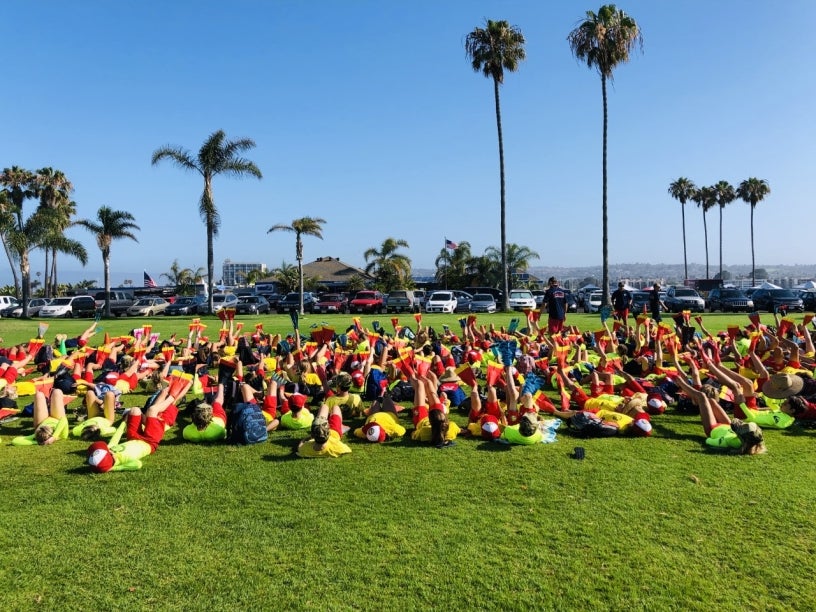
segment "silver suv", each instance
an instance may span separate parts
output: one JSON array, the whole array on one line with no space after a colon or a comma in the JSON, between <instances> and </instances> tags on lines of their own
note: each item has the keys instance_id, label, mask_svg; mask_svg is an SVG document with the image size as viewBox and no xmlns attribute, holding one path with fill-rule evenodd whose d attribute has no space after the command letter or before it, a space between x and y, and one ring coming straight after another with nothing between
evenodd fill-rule
<instances>
[{"instance_id":1,"label":"silver suv","mask_svg":"<svg viewBox=\"0 0 816 612\"><path fill-rule=\"evenodd\" d=\"M417 298L412 290L394 290L389 293L386 303L386 307L387 311L393 313L404 312L419 312L420 305Z\"/></svg>"}]
</instances>

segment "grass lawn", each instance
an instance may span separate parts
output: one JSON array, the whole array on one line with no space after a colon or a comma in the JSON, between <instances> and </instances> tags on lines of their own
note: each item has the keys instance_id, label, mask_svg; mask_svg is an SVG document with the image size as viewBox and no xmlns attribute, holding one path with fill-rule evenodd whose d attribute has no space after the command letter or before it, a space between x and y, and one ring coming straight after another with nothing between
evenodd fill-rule
<instances>
[{"instance_id":1,"label":"grass lawn","mask_svg":"<svg viewBox=\"0 0 816 612\"><path fill-rule=\"evenodd\" d=\"M175 428L140 472L92 474L84 464L86 442L70 440L44 447L12 447L10 437L31 431L30 418L1 424L0 567L0 608L5 610L170 609L444 609L809 610L816 607L816 467L816 430L766 431L767 455L744 457L705 450L699 417L669 412L655 418L652 438L576 439L562 429L555 444L509 447L465 438L443 451L407 440L375 445L349 438L352 454L336 460L293 460L291 449L305 433L273 432L268 443L247 447L184 444ZM33 337L37 321L1 320L0 333L7 345ZM262 320L267 331L291 330L287 314L245 319L245 330ZM188 319L152 318L154 332L186 334ZM745 315L705 315L709 330L724 329L729 322L748 323ZM52 321L47 338L60 331L77 335L88 321ZM144 320L101 321L105 330L116 336ZM301 326L336 320L338 331L350 323L350 316L308 316ZM456 315L423 315L425 325L458 327ZM571 315L569 321L591 331L598 327L598 315ZM479 321L508 324L510 314L479 315ZM585 461L569 458L577 444L586 448ZM126 405L142 405L144 394L125 395ZM390 330L390 316L362 317L366 324L377 317ZM213 331L221 324L214 318L205 320Z\"/></svg>"}]
</instances>

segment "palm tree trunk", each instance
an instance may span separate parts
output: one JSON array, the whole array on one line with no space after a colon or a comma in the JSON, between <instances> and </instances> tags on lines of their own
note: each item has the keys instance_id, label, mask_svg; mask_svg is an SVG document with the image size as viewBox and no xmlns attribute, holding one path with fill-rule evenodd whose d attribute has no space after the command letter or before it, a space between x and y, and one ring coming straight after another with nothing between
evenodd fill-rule
<instances>
[{"instance_id":1,"label":"palm tree trunk","mask_svg":"<svg viewBox=\"0 0 816 612\"><path fill-rule=\"evenodd\" d=\"M211 315L213 312L213 300L214 278L214 255L213 238L214 230L212 224L209 220L207 223L207 262L209 279L208 280L208 293L208 310Z\"/></svg>"},{"instance_id":2,"label":"palm tree trunk","mask_svg":"<svg viewBox=\"0 0 816 612\"><path fill-rule=\"evenodd\" d=\"M754 238L754 207L755 205L752 201L751 206L750 218L751 228L751 241L752 263L752 286L755 286L755 261Z\"/></svg>"},{"instance_id":3,"label":"palm tree trunk","mask_svg":"<svg viewBox=\"0 0 816 612\"><path fill-rule=\"evenodd\" d=\"M607 146L608 124L608 116L606 82L606 77L602 73L603 120L603 134L602 181L602 288L603 294L602 301L602 305L609 306L609 281L608 258L608 219L607 196Z\"/></svg>"},{"instance_id":4,"label":"palm tree trunk","mask_svg":"<svg viewBox=\"0 0 816 612\"><path fill-rule=\"evenodd\" d=\"M687 255L686 239L685 216L685 201L681 201L682 230L683 236L684 262L684 280L688 280Z\"/></svg>"},{"instance_id":5,"label":"palm tree trunk","mask_svg":"<svg viewBox=\"0 0 816 612\"><path fill-rule=\"evenodd\" d=\"M498 81L494 77L494 93L498 138L500 170L500 230L501 252L501 265L502 285L504 295L502 308L504 312L509 311L509 284L506 247L506 209L505 186L505 175L503 145L503 139L500 106L499 85Z\"/></svg>"},{"instance_id":6,"label":"palm tree trunk","mask_svg":"<svg viewBox=\"0 0 816 612\"><path fill-rule=\"evenodd\" d=\"M706 279L709 279L709 256L707 236L707 230L706 213L704 209L703 210L704 232L705 253L706 261Z\"/></svg>"},{"instance_id":7,"label":"palm tree trunk","mask_svg":"<svg viewBox=\"0 0 816 612\"><path fill-rule=\"evenodd\" d=\"M299 258L298 261L299 288L300 293L299 304L299 313L301 316L304 315L304 299L303 295L304 287L304 282L302 266L302 258Z\"/></svg>"},{"instance_id":8,"label":"palm tree trunk","mask_svg":"<svg viewBox=\"0 0 816 612\"><path fill-rule=\"evenodd\" d=\"M104 279L105 301L105 318L111 318L110 301L110 261L109 255L103 255L103 267Z\"/></svg>"},{"instance_id":9,"label":"palm tree trunk","mask_svg":"<svg viewBox=\"0 0 816 612\"><path fill-rule=\"evenodd\" d=\"M22 303L23 305L22 318L28 318L28 304L30 293L30 267L28 250L27 249L20 253L20 266L22 285Z\"/></svg>"},{"instance_id":10,"label":"palm tree trunk","mask_svg":"<svg viewBox=\"0 0 816 612\"><path fill-rule=\"evenodd\" d=\"M20 297L20 290L21 290L19 278L11 250L9 248L4 234L0 235L0 240L2 241L3 247L7 257L13 277L14 284L15 288L15 297Z\"/></svg>"},{"instance_id":11,"label":"palm tree trunk","mask_svg":"<svg viewBox=\"0 0 816 612\"><path fill-rule=\"evenodd\" d=\"M719 207L719 278L722 282L722 215L723 207L721 204Z\"/></svg>"},{"instance_id":12,"label":"palm tree trunk","mask_svg":"<svg viewBox=\"0 0 816 612\"><path fill-rule=\"evenodd\" d=\"M52 288L55 294L57 291L58 286L57 271L57 250L53 248L52 252L51 265L52 266L51 275L52 276L51 281Z\"/></svg>"},{"instance_id":13,"label":"palm tree trunk","mask_svg":"<svg viewBox=\"0 0 816 612\"><path fill-rule=\"evenodd\" d=\"M50 251L47 247L44 251L45 253L45 258L43 276L45 282L44 289L44 295L47 299L53 297L51 289L49 272L50 268Z\"/></svg>"}]
</instances>

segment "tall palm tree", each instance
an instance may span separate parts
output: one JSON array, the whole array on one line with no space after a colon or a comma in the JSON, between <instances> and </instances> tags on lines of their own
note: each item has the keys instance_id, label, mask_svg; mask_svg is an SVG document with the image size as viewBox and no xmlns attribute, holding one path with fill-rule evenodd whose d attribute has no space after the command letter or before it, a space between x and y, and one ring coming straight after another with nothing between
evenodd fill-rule
<instances>
[{"instance_id":1,"label":"tall palm tree","mask_svg":"<svg viewBox=\"0 0 816 612\"><path fill-rule=\"evenodd\" d=\"M240 156L241 153L255 147L255 142L248 138L228 140L223 130L218 130L209 136L202 145L195 157L188 151L180 147L168 145L155 150L152 155L153 166L163 159L169 159L178 166L186 170L198 172L204 178L204 187L199 204L200 215L206 226L207 238L208 304L209 313L213 311L214 257L213 241L218 232L220 224L220 216L215 204L212 187L213 178L220 174L238 177L251 176L261 179L263 174L254 163Z\"/></svg>"},{"instance_id":2,"label":"tall palm tree","mask_svg":"<svg viewBox=\"0 0 816 612\"><path fill-rule=\"evenodd\" d=\"M712 186L705 186L695 190L690 197L702 210L703 214L704 230L705 255L706 259L706 279L710 279L709 268L709 257L707 233L707 225L706 214L708 210L717 204L716 194Z\"/></svg>"},{"instance_id":3,"label":"tall palm tree","mask_svg":"<svg viewBox=\"0 0 816 612\"><path fill-rule=\"evenodd\" d=\"M750 219L751 227L752 276L752 285L755 285L755 262L754 239L754 210L757 204L765 198L771 191L768 182L762 179L753 177L741 182L736 191L738 197L750 205L751 209Z\"/></svg>"},{"instance_id":4,"label":"tall palm tree","mask_svg":"<svg viewBox=\"0 0 816 612\"><path fill-rule=\"evenodd\" d=\"M722 219L723 209L737 198L735 190L733 186L725 180L720 180L713 187L716 197L717 204L719 205L719 277L722 281L723 268L722 270L722 231L723 227Z\"/></svg>"},{"instance_id":5,"label":"tall palm tree","mask_svg":"<svg viewBox=\"0 0 816 612\"><path fill-rule=\"evenodd\" d=\"M697 189L693 182L684 177L680 177L669 185L668 192L672 197L681 203L682 230L684 257L684 279L688 280L687 253L685 218L685 205L687 201L691 199Z\"/></svg>"},{"instance_id":6,"label":"tall palm tree","mask_svg":"<svg viewBox=\"0 0 816 612\"><path fill-rule=\"evenodd\" d=\"M613 4L600 6L598 13L587 11L586 16L569 34L567 39L573 54L577 59L585 61L590 69L595 68L601 76L603 108L602 202L602 292L604 305L609 305L608 235L607 182L607 145L608 123L607 80L613 81L613 71L620 64L628 62L632 51L638 46L642 49L642 33L636 21Z\"/></svg>"},{"instance_id":7,"label":"tall palm tree","mask_svg":"<svg viewBox=\"0 0 816 612\"><path fill-rule=\"evenodd\" d=\"M502 273L504 292L503 310L509 310L509 283L506 250L506 217L505 176L503 142L499 88L504 79L504 71L515 72L521 62L526 58L525 39L521 31L504 20L499 21L485 20L485 28L476 27L465 39L465 50L474 72L481 72L484 76L493 80L494 97L498 138L500 174L500 236L502 256Z\"/></svg>"},{"instance_id":8,"label":"tall palm tree","mask_svg":"<svg viewBox=\"0 0 816 612\"><path fill-rule=\"evenodd\" d=\"M138 242L133 232L140 229L131 213L125 211L113 210L106 206L101 206L97 212L96 220L81 219L76 224L84 227L94 234L102 255L104 275L105 305L104 313L107 318L111 317L110 304L110 255L111 245L114 240L128 238Z\"/></svg>"},{"instance_id":9,"label":"tall palm tree","mask_svg":"<svg viewBox=\"0 0 816 612\"><path fill-rule=\"evenodd\" d=\"M8 222L5 227L13 227L15 217L22 214L23 203L27 199L36 197L34 188L35 174L29 171L16 166L9 168L4 168L0 176L0 183L6 196L6 201L3 210L7 215L4 220ZM15 251L7 243L5 230L2 234L2 241L12 272L17 297L20 297L20 281L18 275L18 262L14 260Z\"/></svg>"},{"instance_id":10,"label":"tall palm tree","mask_svg":"<svg viewBox=\"0 0 816 612\"><path fill-rule=\"evenodd\" d=\"M412 287L411 273L412 267L410 257L398 252L399 248L409 248L408 242L402 239L397 239L390 237L385 239L379 249L373 247L366 250L363 255L367 265L365 269L366 273L371 274L377 279L377 287L386 293L396 289Z\"/></svg>"},{"instance_id":11,"label":"tall palm tree","mask_svg":"<svg viewBox=\"0 0 816 612\"><path fill-rule=\"evenodd\" d=\"M313 218L308 216L293 220L290 225L282 224L277 224L271 227L267 233L278 231L285 231L295 233L296 237L296 258L298 262L298 272L300 292L300 315L304 314L303 298L304 284L302 264L303 256L303 249L302 236L306 235L316 237L322 240L322 225L327 222L321 218Z\"/></svg>"},{"instance_id":12,"label":"tall palm tree","mask_svg":"<svg viewBox=\"0 0 816 612\"><path fill-rule=\"evenodd\" d=\"M72 217L76 212L76 204L70 200L70 195L74 189L73 185L62 171L49 167L45 167L37 170L35 174L34 188L36 196L40 198L40 208L58 211L61 213L51 217L52 223L49 229L51 236L47 237L43 246L45 250L45 283L44 287L45 297L51 297L55 291L58 284L56 276L56 264L57 248L51 242L58 244L65 230L70 226Z\"/></svg>"},{"instance_id":13,"label":"tall palm tree","mask_svg":"<svg viewBox=\"0 0 816 612\"><path fill-rule=\"evenodd\" d=\"M540 258L539 254L526 246L509 243L507 246L507 262L511 275L515 275L526 272L530 265L531 260ZM492 261L497 261L500 254L495 247L491 246L485 249L485 255Z\"/></svg>"},{"instance_id":14,"label":"tall palm tree","mask_svg":"<svg viewBox=\"0 0 816 612\"><path fill-rule=\"evenodd\" d=\"M435 279L437 283L441 283L446 288L451 288L460 289L468 285L472 259L471 244L467 241L460 241L455 249L442 248L434 263L436 268Z\"/></svg>"}]
</instances>

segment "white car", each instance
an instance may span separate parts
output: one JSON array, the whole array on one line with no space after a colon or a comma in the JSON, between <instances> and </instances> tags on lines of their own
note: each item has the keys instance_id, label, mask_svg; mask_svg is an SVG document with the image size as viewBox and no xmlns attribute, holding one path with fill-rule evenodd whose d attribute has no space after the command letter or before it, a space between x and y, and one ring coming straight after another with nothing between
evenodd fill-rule
<instances>
[{"instance_id":1,"label":"white car","mask_svg":"<svg viewBox=\"0 0 816 612\"><path fill-rule=\"evenodd\" d=\"M28 306L28 315L31 317L38 316L42 307L47 306L51 301L50 299L42 298L29 299ZM22 316L22 304L17 305L2 310L2 316L9 316L18 318Z\"/></svg>"},{"instance_id":2,"label":"white car","mask_svg":"<svg viewBox=\"0 0 816 612\"><path fill-rule=\"evenodd\" d=\"M454 294L450 291L436 291L431 294L426 303L426 312L431 313L454 313L457 307L457 300Z\"/></svg>"},{"instance_id":3,"label":"white car","mask_svg":"<svg viewBox=\"0 0 816 612\"><path fill-rule=\"evenodd\" d=\"M590 313L595 313L599 312L602 304L602 295L603 295L601 291L596 291L589 294L589 296L586 300L586 311Z\"/></svg>"},{"instance_id":4,"label":"white car","mask_svg":"<svg viewBox=\"0 0 816 612\"><path fill-rule=\"evenodd\" d=\"M509 305L512 310L522 310L526 308L534 309L536 306L536 302L535 298L530 290L512 289L509 294Z\"/></svg>"}]
</instances>

